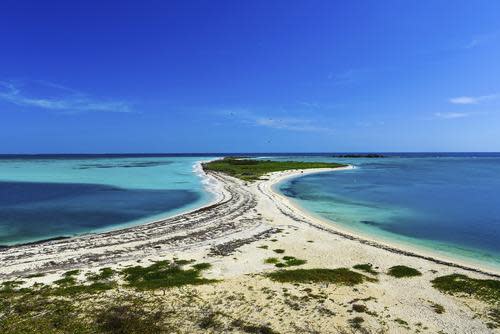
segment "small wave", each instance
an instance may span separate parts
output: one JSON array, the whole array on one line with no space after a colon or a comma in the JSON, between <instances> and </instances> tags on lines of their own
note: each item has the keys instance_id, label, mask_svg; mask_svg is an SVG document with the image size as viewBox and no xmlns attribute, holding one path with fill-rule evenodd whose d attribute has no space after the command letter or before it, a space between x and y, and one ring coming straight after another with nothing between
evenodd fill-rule
<instances>
[{"instance_id":1,"label":"small wave","mask_svg":"<svg viewBox=\"0 0 500 334\"><path fill-rule=\"evenodd\" d=\"M208 192L214 195L215 195L216 201L221 195L220 186L216 180L210 177L204 172L202 167L202 163L212 161L210 160L201 160L203 161L198 161L193 164L193 172L199 177L200 177L203 188Z\"/></svg>"}]
</instances>

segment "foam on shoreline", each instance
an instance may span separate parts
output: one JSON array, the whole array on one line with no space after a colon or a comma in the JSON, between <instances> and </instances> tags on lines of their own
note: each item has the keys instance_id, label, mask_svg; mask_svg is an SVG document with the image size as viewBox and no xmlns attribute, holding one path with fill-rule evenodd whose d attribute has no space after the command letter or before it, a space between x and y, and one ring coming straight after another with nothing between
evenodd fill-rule
<instances>
[{"instance_id":1,"label":"foam on shoreline","mask_svg":"<svg viewBox=\"0 0 500 334\"><path fill-rule=\"evenodd\" d=\"M221 184L211 176L205 173L201 164L215 160L213 159L209 160L202 160L198 161L193 164L193 171L201 180L204 189L208 192L214 196L214 199L207 204L201 207L217 203L222 197Z\"/></svg>"}]
</instances>

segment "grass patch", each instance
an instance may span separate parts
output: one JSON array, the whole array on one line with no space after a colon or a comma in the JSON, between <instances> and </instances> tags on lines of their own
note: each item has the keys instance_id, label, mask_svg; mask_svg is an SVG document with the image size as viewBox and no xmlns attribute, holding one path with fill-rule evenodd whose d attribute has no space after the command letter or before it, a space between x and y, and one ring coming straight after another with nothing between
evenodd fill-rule
<instances>
[{"instance_id":1,"label":"grass patch","mask_svg":"<svg viewBox=\"0 0 500 334\"><path fill-rule=\"evenodd\" d=\"M269 257L271 258L266 258L264 261L264 263L269 264L276 264L280 262L280 260L279 259L274 257Z\"/></svg>"},{"instance_id":2,"label":"grass patch","mask_svg":"<svg viewBox=\"0 0 500 334\"><path fill-rule=\"evenodd\" d=\"M275 249L273 250L275 253L282 254L286 251L285 250L281 249Z\"/></svg>"},{"instance_id":3,"label":"grass patch","mask_svg":"<svg viewBox=\"0 0 500 334\"><path fill-rule=\"evenodd\" d=\"M399 278L421 276L421 272L416 269L402 265L401 265L390 267L387 274L394 277Z\"/></svg>"},{"instance_id":4,"label":"grass patch","mask_svg":"<svg viewBox=\"0 0 500 334\"><path fill-rule=\"evenodd\" d=\"M64 273L63 276L67 277L74 276L78 275L80 272L80 270L76 269L78 270L71 270Z\"/></svg>"},{"instance_id":5,"label":"grass patch","mask_svg":"<svg viewBox=\"0 0 500 334\"><path fill-rule=\"evenodd\" d=\"M164 328L162 328L161 323L162 314L159 312L147 312L140 307L132 305L114 305L102 310L102 311L97 314L95 321L100 333L106 333L113 334L117 333L124 334L133 333L154 334L164 332Z\"/></svg>"},{"instance_id":6,"label":"grass patch","mask_svg":"<svg viewBox=\"0 0 500 334\"><path fill-rule=\"evenodd\" d=\"M101 281L108 280L112 278L116 272L113 269L106 267L105 268L101 268L98 273L88 273L86 276L89 281L96 282Z\"/></svg>"},{"instance_id":7,"label":"grass patch","mask_svg":"<svg viewBox=\"0 0 500 334\"><path fill-rule=\"evenodd\" d=\"M46 334L67 333L90 334L94 332L89 326L81 321L71 301L51 298L47 298L41 294L28 294L19 296L11 300L12 304L6 308L6 312L1 315L0 320L0 333L5 334L43 333Z\"/></svg>"},{"instance_id":8,"label":"grass patch","mask_svg":"<svg viewBox=\"0 0 500 334\"><path fill-rule=\"evenodd\" d=\"M281 282L300 283L316 283L320 282L337 284L351 286L359 284L366 280L370 281L373 280L361 274L350 270L346 268L340 268L336 269L306 269L284 270L274 272L266 274L267 277L275 281Z\"/></svg>"},{"instance_id":9,"label":"grass patch","mask_svg":"<svg viewBox=\"0 0 500 334\"><path fill-rule=\"evenodd\" d=\"M284 256L283 259L285 261L284 264L286 267L303 265L304 264L307 262L306 260L298 259L294 257L290 256Z\"/></svg>"},{"instance_id":10,"label":"grass patch","mask_svg":"<svg viewBox=\"0 0 500 334\"><path fill-rule=\"evenodd\" d=\"M303 265L307 262L306 260L298 259L294 257L290 256L284 256L283 259L282 257L283 261L282 263L280 259L273 257L268 258L264 260L264 263L269 264L275 264L276 267L281 268L295 266Z\"/></svg>"},{"instance_id":11,"label":"grass patch","mask_svg":"<svg viewBox=\"0 0 500 334\"><path fill-rule=\"evenodd\" d=\"M244 159L239 159L232 157L227 157L225 158L201 164L205 170L221 172L246 181L253 181L257 180L264 175L273 172L301 169L322 168L333 168L344 167L348 165L335 163L311 162L283 161L262 160Z\"/></svg>"},{"instance_id":12,"label":"grass patch","mask_svg":"<svg viewBox=\"0 0 500 334\"><path fill-rule=\"evenodd\" d=\"M0 284L0 296L6 296L14 294L19 290L17 288L25 282L17 280L19 281L11 280L13 281L4 281L4 282ZM0 307L1 305L2 300L0 298ZM1 306L0 308L0 316L1 314ZM0 319L1 321L1 316Z\"/></svg>"},{"instance_id":13,"label":"grass patch","mask_svg":"<svg viewBox=\"0 0 500 334\"><path fill-rule=\"evenodd\" d=\"M116 282L110 281L104 282L96 282L89 284L74 284L61 286L57 288L50 290L46 290L51 294L61 296L73 295L82 294L94 294L112 289L117 286Z\"/></svg>"},{"instance_id":14,"label":"grass patch","mask_svg":"<svg viewBox=\"0 0 500 334\"><path fill-rule=\"evenodd\" d=\"M80 271L78 270L72 270L64 273L62 278L58 280L54 281L55 284L61 286L68 286L75 285L77 281L75 276L79 274Z\"/></svg>"},{"instance_id":15,"label":"grass patch","mask_svg":"<svg viewBox=\"0 0 500 334\"><path fill-rule=\"evenodd\" d=\"M460 274L452 274L450 275L438 277L431 281L432 285L434 287L442 292L454 295L465 295L479 299L489 303L497 304L500 303L500 280L484 279L476 279Z\"/></svg>"},{"instance_id":16,"label":"grass patch","mask_svg":"<svg viewBox=\"0 0 500 334\"><path fill-rule=\"evenodd\" d=\"M374 270L372 264L368 264L370 263L366 264L358 264L353 266L354 269L360 270L373 275L377 275L378 273L378 272Z\"/></svg>"},{"instance_id":17,"label":"grass patch","mask_svg":"<svg viewBox=\"0 0 500 334\"><path fill-rule=\"evenodd\" d=\"M193 264L193 268L184 270L179 264L164 260L166 261L159 261L147 267L136 266L124 269L122 272L125 277L125 281L131 286L141 290L157 289L187 285L196 285L214 282L214 280L205 279L201 277L201 271L206 269L206 264L200 264L204 269L197 268Z\"/></svg>"},{"instance_id":18,"label":"grass patch","mask_svg":"<svg viewBox=\"0 0 500 334\"><path fill-rule=\"evenodd\" d=\"M211 268L213 266L209 263L197 263L192 266L193 268L199 271L207 270Z\"/></svg>"}]
</instances>

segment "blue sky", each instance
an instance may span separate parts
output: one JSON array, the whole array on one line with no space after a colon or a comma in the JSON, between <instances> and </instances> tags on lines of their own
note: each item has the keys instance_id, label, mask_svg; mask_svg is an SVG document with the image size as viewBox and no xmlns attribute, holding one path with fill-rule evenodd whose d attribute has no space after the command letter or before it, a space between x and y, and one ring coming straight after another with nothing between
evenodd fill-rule
<instances>
[{"instance_id":1,"label":"blue sky","mask_svg":"<svg viewBox=\"0 0 500 334\"><path fill-rule=\"evenodd\" d=\"M99 1L72 2L5 0L0 3L0 153L217 152L322 152L345 151L500 151L500 1Z\"/></svg>"}]
</instances>

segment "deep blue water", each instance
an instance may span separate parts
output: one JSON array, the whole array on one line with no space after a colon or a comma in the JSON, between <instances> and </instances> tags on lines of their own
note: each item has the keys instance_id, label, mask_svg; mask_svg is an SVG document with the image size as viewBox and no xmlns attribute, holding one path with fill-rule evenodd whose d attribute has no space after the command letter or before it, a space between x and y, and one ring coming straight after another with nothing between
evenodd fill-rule
<instances>
[{"instance_id":1,"label":"deep blue water","mask_svg":"<svg viewBox=\"0 0 500 334\"><path fill-rule=\"evenodd\" d=\"M199 157L85 156L3 156L0 160L0 245L5 245L107 230L114 228L138 224L169 216L207 204L213 195L206 191L201 178L193 169L194 162L204 159Z\"/></svg>"},{"instance_id":2,"label":"deep blue water","mask_svg":"<svg viewBox=\"0 0 500 334\"><path fill-rule=\"evenodd\" d=\"M13 236L31 240L47 237L69 235L90 231L105 226L110 227L139 219L145 217L157 215L181 207L187 203L195 202L200 196L197 192L188 190L167 190L125 189L116 187L94 184L84 184L12 182L0 182L0 232L0 244L11 242Z\"/></svg>"},{"instance_id":3,"label":"deep blue water","mask_svg":"<svg viewBox=\"0 0 500 334\"><path fill-rule=\"evenodd\" d=\"M342 161L354 164L357 168L353 170L322 173L292 179L279 185L279 190L296 201L301 206L317 215L321 216L350 229L387 240L397 240L475 261L479 260L495 267L500 266L500 156L496 154L471 157L465 154L450 156L392 157L377 159L339 159L323 157L323 161ZM305 157L301 160L315 160L311 157Z\"/></svg>"}]
</instances>

